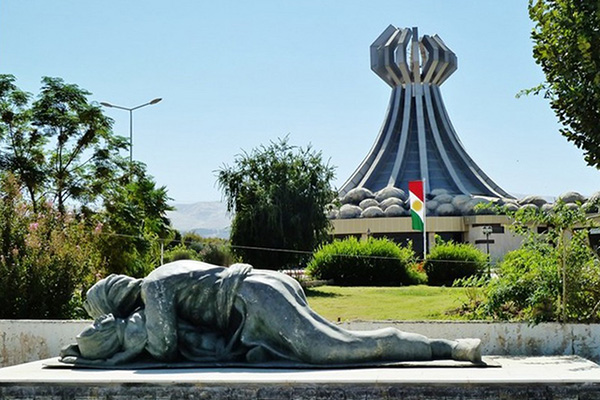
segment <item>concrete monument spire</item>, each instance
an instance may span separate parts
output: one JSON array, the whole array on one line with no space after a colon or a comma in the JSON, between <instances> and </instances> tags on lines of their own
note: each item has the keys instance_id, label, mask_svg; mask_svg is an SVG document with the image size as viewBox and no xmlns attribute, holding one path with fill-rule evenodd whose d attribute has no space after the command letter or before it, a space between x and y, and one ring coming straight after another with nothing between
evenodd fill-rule
<instances>
[{"instance_id":1,"label":"concrete monument spire","mask_svg":"<svg viewBox=\"0 0 600 400\"><path fill-rule=\"evenodd\" d=\"M425 35L419 39L417 28L397 28L391 25L370 46L371 69L393 89L384 123L374 145L362 163L339 191L342 196L353 188L364 187L374 192L388 186L393 186L406 190L409 181L426 178L428 191L435 189L445 189L450 193L488 196L493 197L512 197L489 178L475 163L465 150L452 125L443 102L439 86L457 69L457 57L437 35Z\"/></svg>"}]
</instances>

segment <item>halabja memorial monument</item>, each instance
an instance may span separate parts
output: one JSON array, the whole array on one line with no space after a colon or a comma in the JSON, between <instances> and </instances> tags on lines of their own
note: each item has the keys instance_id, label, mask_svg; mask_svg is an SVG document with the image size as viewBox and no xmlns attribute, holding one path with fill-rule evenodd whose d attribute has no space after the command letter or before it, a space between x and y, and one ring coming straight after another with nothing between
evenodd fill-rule
<instances>
[{"instance_id":1,"label":"halabja memorial monument","mask_svg":"<svg viewBox=\"0 0 600 400\"><path fill-rule=\"evenodd\" d=\"M507 252L519 247L521 239L505 229L512 221L505 215L497 215L493 208L480 208L478 204L490 204L502 206L509 211L516 211L521 208L552 209L553 205L541 196L527 196L517 200L492 180L475 162L465 149L453 127L442 97L440 87L458 68L457 56L438 35L419 37L417 28L397 28L391 25L370 46L371 70L393 89L382 127L370 151L339 191L341 207L331 204L327 211L332 223L334 237L359 236L386 237L400 243L411 240L416 251L423 253L421 234L413 232L410 221L410 208L407 194L408 182L423 180L425 184L427 243L434 245L434 235L460 243L471 243L485 251L488 246L492 260L500 259ZM558 198L566 204L596 204L600 199L600 192L587 198L576 192L566 192ZM598 213L598 208L586 207L589 212ZM486 229L491 233L486 240ZM592 237L593 245L599 238Z\"/></svg>"}]
</instances>

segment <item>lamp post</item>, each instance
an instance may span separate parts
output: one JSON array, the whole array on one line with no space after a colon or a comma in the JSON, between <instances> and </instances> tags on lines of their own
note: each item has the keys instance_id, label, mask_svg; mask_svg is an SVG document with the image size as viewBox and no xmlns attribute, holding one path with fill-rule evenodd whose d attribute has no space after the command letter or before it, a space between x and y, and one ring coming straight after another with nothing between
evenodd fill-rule
<instances>
[{"instance_id":1,"label":"lamp post","mask_svg":"<svg viewBox=\"0 0 600 400\"><path fill-rule=\"evenodd\" d=\"M142 108L146 106L153 105L159 103L163 98L156 98L148 102L131 108L112 104L107 102L100 102L100 104L106 107L111 108L115 108L128 111L130 118L129 130L130 138L129 143L130 141L130 165L132 165L133 159L133 111Z\"/></svg>"},{"instance_id":2,"label":"lamp post","mask_svg":"<svg viewBox=\"0 0 600 400\"><path fill-rule=\"evenodd\" d=\"M488 276L491 276L491 272L490 249L490 236L493 232L493 230L492 226L483 226L482 228L482 232L486 237L486 241L485 239L486 245L486 250L488 261Z\"/></svg>"}]
</instances>

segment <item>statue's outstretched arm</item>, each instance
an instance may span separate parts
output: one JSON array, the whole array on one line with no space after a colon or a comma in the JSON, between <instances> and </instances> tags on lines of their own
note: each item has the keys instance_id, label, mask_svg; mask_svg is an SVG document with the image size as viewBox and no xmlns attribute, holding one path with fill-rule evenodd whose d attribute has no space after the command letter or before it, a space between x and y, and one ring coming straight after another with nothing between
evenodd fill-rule
<instances>
[{"instance_id":1,"label":"statue's outstretched arm","mask_svg":"<svg viewBox=\"0 0 600 400\"><path fill-rule=\"evenodd\" d=\"M85 366L113 366L123 364L133 360L140 355L143 349L137 348L128 349L117 353L107 359L89 359L82 357L76 344L72 344L67 348L63 349L61 353L61 361L67 363Z\"/></svg>"}]
</instances>

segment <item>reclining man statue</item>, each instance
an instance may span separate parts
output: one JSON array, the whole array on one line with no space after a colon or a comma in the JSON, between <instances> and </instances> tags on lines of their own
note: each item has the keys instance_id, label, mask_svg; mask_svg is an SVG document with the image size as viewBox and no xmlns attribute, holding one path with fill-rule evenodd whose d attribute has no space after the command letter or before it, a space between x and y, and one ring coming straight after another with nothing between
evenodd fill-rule
<instances>
[{"instance_id":1,"label":"reclining man statue","mask_svg":"<svg viewBox=\"0 0 600 400\"><path fill-rule=\"evenodd\" d=\"M162 265L142 280L120 275L112 275L96 283L88 292L84 307L96 321L77 336L77 344L63 350L62 360L106 366L131 362L145 355L160 361L233 362L262 363L272 361L285 361L295 363L329 365L383 362L449 359L480 363L481 359L479 339L461 339L457 340L431 339L421 335L402 332L394 328L386 328L372 331L348 331L329 322L310 309L302 289L296 280L282 273L255 269L246 264L235 264L227 268L190 260L184 260Z\"/></svg>"}]
</instances>

